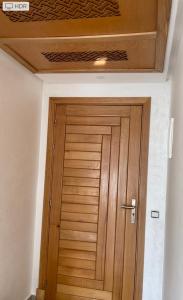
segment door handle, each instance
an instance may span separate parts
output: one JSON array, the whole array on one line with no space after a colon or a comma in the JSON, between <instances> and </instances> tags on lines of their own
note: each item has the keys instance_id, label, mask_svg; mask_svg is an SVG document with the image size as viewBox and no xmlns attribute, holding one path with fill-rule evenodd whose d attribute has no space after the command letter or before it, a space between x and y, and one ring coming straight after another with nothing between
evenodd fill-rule
<instances>
[{"instance_id":1,"label":"door handle","mask_svg":"<svg viewBox=\"0 0 183 300\"><path fill-rule=\"evenodd\" d=\"M136 222L136 210L137 208L136 203L136 199L132 199L132 204L130 205L121 205L120 208L124 209L131 210L131 224L135 224Z\"/></svg>"}]
</instances>

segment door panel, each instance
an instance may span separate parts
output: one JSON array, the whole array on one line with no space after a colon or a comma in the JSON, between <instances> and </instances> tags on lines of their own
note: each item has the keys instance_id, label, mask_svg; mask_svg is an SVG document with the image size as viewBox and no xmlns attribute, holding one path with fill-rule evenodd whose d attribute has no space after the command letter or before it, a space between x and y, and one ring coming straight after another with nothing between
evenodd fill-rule
<instances>
[{"instance_id":1,"label":"door panel","mask_svg":"<svg viewBox=\"0 0 183 300\"><path fill-rule=\"evenodd\" d=\"M48 254L46 300L67 299L80 300L94 299L103 300L133 300L136 262L137 218L135 223L131 225L131 209L122 209L121 205L132 205L132 199L136 199L138 208L139 176L141 130L142 106L110 106L92 106L58 105L56 112L56 122L54 130L54 154L50 224Z\"/></svg>"}]
</instances>

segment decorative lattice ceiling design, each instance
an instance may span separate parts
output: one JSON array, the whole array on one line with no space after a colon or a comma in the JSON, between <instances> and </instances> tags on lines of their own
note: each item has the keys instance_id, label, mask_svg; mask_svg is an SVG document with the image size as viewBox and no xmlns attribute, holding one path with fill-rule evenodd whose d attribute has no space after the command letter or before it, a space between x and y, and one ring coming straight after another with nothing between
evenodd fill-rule
<instances>
[{"instance_id":1,"label":"decorative lattice ceiling design","mask_svg":"<svg viewBox=\"0 0 183 300\"><path fill-rule=\"evenodd\" d=\"M30 3L30 12L11 12L5 11L3 12L11 21L16 22L28 22L43 21L60 20L75 19L98 18L105 17L120 16L120 12L118 0L59 0L31 0Z\"/></svg>"},{"instance_id":2,"label":"decorative lattice ceiling design","mask_svg":"<svg viewBox=\"0 0 183 300\"><path fill-rule=\"evenodd\" d=\"M126 51L122 50L116 50L112 51L102 51L74 52L42 52L42 56L43 54L48 61L52 62L93 62L100 59L104 58L109 61L121 61L128 60L128 56Z\"/></svg>"}]
</instances>

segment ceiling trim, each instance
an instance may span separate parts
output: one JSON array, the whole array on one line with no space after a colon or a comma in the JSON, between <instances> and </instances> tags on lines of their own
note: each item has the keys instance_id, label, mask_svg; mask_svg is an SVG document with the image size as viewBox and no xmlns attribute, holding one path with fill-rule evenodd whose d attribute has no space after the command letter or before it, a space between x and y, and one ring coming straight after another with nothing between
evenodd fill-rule
<instances>
[{"instance_id":1,"label":"ceiling trim","mask_svg":"<svg viewBox=\"0 0 183 300\"><path fill-rule=\"evenodd\" d=\"M132 33L126 34L114 34L98 35L80 36L56 37L51 37L29 38L11 38L13 37L5 38L1 38L0 40L3 44L3 42L14 41L23 41L21 40L27 41L31 40L35 41L40 40L38 41L56 40L60 41L60 40L64 41L73 40L77 40L94 39L98 39L105 38L103 39L114 38L119 37L126 40L127 38L131 39L132 38L140 39L144 37L147 38L153 39L156 38L157 34L156 30L151 32Z\"/></svg>"},{"instance_id":2,"label":"ceiling trim","mask_svg":"<svg viewBox=\"0 0 183 300\"><path fill-rule=\"evenodd\" d=\"M158 0L158 10L157 29L156 49L155 69L158 71L162 72L164 67L165 57L166 48L167 44L167 40L169 24L170 19L171 1L163 0Z\"/></svg>"},{"instance_id":3,"label":"ceiling trim","mask_svg":"<svg viewBox=\"0 0 183 300\"><path fill-rule=\"evenodd\" d=\"M16 53L14 49L10 49L12 48L10 46L5 44L1 44L1 41L0 44L0 48L5 52L11 56L17 61L25 67L30 71L33 73L37 73L39 71L27 61L23 58L17 53Z\"/></svg>"}]
</instances>

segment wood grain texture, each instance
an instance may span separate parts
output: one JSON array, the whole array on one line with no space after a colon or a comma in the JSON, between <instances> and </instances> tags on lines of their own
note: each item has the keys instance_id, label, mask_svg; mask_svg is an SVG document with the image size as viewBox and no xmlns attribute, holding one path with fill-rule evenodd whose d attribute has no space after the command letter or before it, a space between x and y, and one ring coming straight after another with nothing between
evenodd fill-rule
<instances>
[{"instance_id":1,"label":"wood grain texture","mask_svg":"<svg viewBox=\"0 0 183 300\"><path fill-rule=\"evenodd\" d=\"M68 240L72 240L91 242L95 242L97 241L97 237L96 233L86 232L77 231L71 230L66 230L62 229L60 233L60 238L63 239Z\"/></svg>"},{"instance_id":2,"label":"wood grain texture","mask_svg":"<svg viewBox=\"0 0 183 300\"><path fill-rule=\"evenodd\" d=\"M63 180L64 185L78 186L82 187L80 186L91 187L99 187L99 179L87 178L83 178L77 177L79 178L73 177L64 177Z\"/></svg>"},{"instance_id":3,"label":"wood grain texture","mask_svg":"<svg viewBox=\"0 0 183 300\"><path fill-rule=\"evenodd\" d=\"M140 157L140 146L141 130L141 126L142 108L133 106L131 109L130 136L129 145L128 174L127 193L127 199L126 204L131 205L132 199L136 199L138 208L139 194L139 179ZM136 265L136 250L137 228L137 224L131 224L130 220L131 216L131 212L127 210L126 214L126 218L125 241L124 261L123 282L122 299L133 299L134 291L134 277Z\"/></svg>"},{"instance_id":4,"label":"wood grain texture","mask_svg":"<svg viewBox=\"0 0 183 300\"><path fill-rule=\"evenodd\" d=\"M116 117L102 117L104 116L98 117L94 117L96 116L91 117L89 116L85 117L81 116L68 116L67 119L67 124L76 125L103 125L110 126L108 125L115 126L119 126L120 124L120 118L115 116Z\"/></svg>"},{"instance_id":5,"label":"wood grain texture","mask_svg":"<svg viewBox=\"0 0 183 300\"><path fill-rule=\"evenodd\" d=\"M97 224L91 223L76 222L66 221L61 221L61 227L62 229L73 230L85 232L92 232L96 233L97 231Z\"/></svg>"},{"instance_id":6,"label":"wood grain texture","mask_svg":"<svg viewBox=\"0 0 183 300\"><path fill-rule=\"evenodd\" d=\"M48 254L47 277L48 282L46 291L45 296L45 300L49 300L51 298L55 299L56 295L56 283L57 263L58 257L59 235L59 231L58 227L60 222L60 214L61 204L60 197L62 189L63 164L65 132L65 107L61 106L57 107L56 114L57 125L55 128L55 146L53 150L54 152L53 174L52 187L52 206L50 214L50 222L49 237ZM59 166L57 163L59 160Z\"/></svg>"},{"instance_id":7,"label":"wood grain texture","mask_svg":"<svg viewBox=\"0 0 183 300\"><path fill-rule=\"evenodd\" d=\"M104 106L100 106L100 103L97 104L99 104L98 106L92 105L68 105L66 109L66 113L67 115L76 116L115 116L126 117L130 116L130 106L117 106L119 107L113 106L111 107L103 105Z\"/></svg>"},{"instance_id":8,"label":"wood grain texture","mask_svg":"<svg viewBox=\"0 0 183 300\"><path fill-rule=\"evenodd\" d=\"M99 145L102 141L102 135L95 135L79 134L66 134L66 142L79 143L99 143Z\"/></svg>"},{"instance_id":9,"label":"wood grain texture","mask_svg":"<svg viewBox=\"0 0 183 300\"><path fill-rule=\"evenodd\" d=\"M83 259L95 261L96 259L96 253L94 252L85 251L75 250L63 249L59 249L59 253L60 257L64 257L73 258Z\"/></svg>"},{"instance_id":10,"label":"wood grain texture","mask_svg":"<svg viewBox=\"0 0 183 300\"><path fill-rule=\"evenodd\" d=\"M134 296L134 300L141 300L142 298L143 279L144 263L144 253L145 235L145 231L146 209L146 202L147 184L148 162L149 137L150 119L151 98L144 104L143 108L142 121L141 144L140 166L139 191L138 215L137 240L137 244L136 263L135 286Z\"/></svg>"},{"instance_id":11,"label":"wood grain texture","mask_svg":"<svg viewBox=\"0 0 183 300\"><path fill-rule=\"evenodd\" d=\"M105 134L111 134L111 127L109 126L81 126L67 125L66 128L66 133L69 134L67 133L87 134L100 134L98 135Z\"/></svg>"},{"instance_id":12,"label":"wood grain texture","mask_svg":"<svg viewBox=\"0 0 183 300\"><path fill-rule=\"evenodd\" d=\"M75 142L71 143L66 143L65 146L65 150L74 151L82 151L80 152L87 151L91 151L89 152L93 151L98 152L96 151L100 152L101 150L101 144L97 143L99 144L93 143L78 143Z\"/></svg>"},{"instance_id":13,"label":"wood grain texture","mask_svg":"<svg viewBox=\"0 0 183 300\"><path fill-rule=\"evenodd\" d=\"M93 270L82 269L71 267L62 266L58 266L58 274L70 276L81 277L93 279L95 278L95 271Z\"/></svg>"},{"instance_id":14,"label":"wood grain texture","mask_svg":"<svg viewBox=\"0 0 183 300\"><path fill-rule=\"evenodd\" d=\"M93 196L99 196L99 188L89 187L72 186L63 186L63 194L68 195L76 195Z\"/></svg>"},{"instance_id":15,"label":"wood grain texture","mask_svg":"<svg viewBox=\"0 0 183 300\"><path fill-rule=\"evenodd\" d=\"M125 243L124 244L125 232L126 212L120 206L126 202L127 185L128 163L129 142L130 126L130 119L126 118L122 118L121 121L120 147L119 160L118 188L117 195L117 203L116 226L116 241L119 241L115 245L115 251L114 272L113 295L113 300L122 299L122 289L124 260L123 259L124 255Z\"/></svg>"},{"instance_id":16,"label":"wood grain texture","mask_svg":"<svg viewBox=\"0 0 183 300\"><path fill-rule=\"evenodd\" d=\"M109 174L110 149L111 137L109 136L105 136L103 137L102 150L101 175L100 194L99 216L98 225L98 234L97 251L96 272L96 279L99 280L103 280L104 278L105 257L106 235L107 218L108 196Z\"/></svg>"},{"instance_id":17,"label":"wood grain texture","mask_svg":"<svg viewBox=\"0 0 183 300\"><path fill-rule=\"evenodd\" d=\"M61 284L75 286L88 288L100 290L103 290L103 282L101 281L93 280L86 278L80 278L68 276L60 275L58 275L58 284Z\"/></svg>"},{"instance_id":18,"label":"wood grain texture","mask_svg":"<svg viewBox=\"0 0 183 300\"><path fill-rule=\"evenodd\" d=\"M126 105L130 110L132 105L133 106L141 106L145 104L149 101L149 97L51 97L50 100L51 101L56 105L67 105L67 107L70 105L74 105L77 109L80 105L84 106L90 110L90 106L97 106L97 108L101 106L106 106L110 108L116 107L117 111L119 106L124 107L124 112L126 108ZM130 112L129 110L129 115L127 116L130 116Z\"/></svg>"},{"instance_id":19,"label":"wood grain texture","mask_svg":"<svg viewBox=\"0 0 183 300\"><path fill-rule=\"evenodd\" d=\"M57 285L57 291L62 293L67 294L75 295L83 297L90 297L94 299L101 299L108 300L112 300L112 296L110 292L103 291L90 289L77 287L64 285L60 284L62 285Z\"/></svg>"},{"instance_id":20,"label":"wood grain texture","mask_svg":"<svg viewBox=\"0 0 183 300\"><path fill-rule=\"evenodd\" d=\"M45 300L45 290L39 289L37 289L36 292L36 300Z\"/></svg>"},{"instance_id":21,"label":"wood grain texture","mask_svg":"<svg viewBox=\"0 0 183 300\"><path fill-rule=\"evenodd\" d=\"M35 39L41 37L46 40L50 38L57 37L61 40L64 45L69 39L76 43L79 37L84 41L89 36L91 40L93 36L100 40L102 35L111 36L120 35L123 42L126 35L130 38L130 36L137 36L136 39L141 39L141 34L154 30L156 22L157 10L156 1L148 1L148 3L144 2L144 0L139 0L137 8L135 0L129 3L124 3L120 0L116 5L115 1L108 2L96 1L91 1L87 7L86 6L87 1L83 1L83 3L79 3L75 6L72 1L70 5L65 1L63 1L63 8L59 11L60 5L57 5L56 9L47 8L46 1L41 1L40 15L37 17L37 11L33 10L33 15L30 14L28 18L32 18L34 20L40 19L44 22L34 22L23 22L24 26L20 26L20 23L16 22L10 22L10 20L2 14L0 26L3 28L1 37L16 38L33 38ZM24 12L15 13L18 19L25 17L23 13ZM119 7L120 5L121 11L125 11L125 14L119 14ZM93 8L96 4L96 12L94 13ZM49 21L49 19L53 20L54 18L58 21ZM110 25L109 22L109 15L111 20ZM63 11L67 12L63 16ZM103 9L103 3L106 4ZM39 23L43 26L38 26ZM132 33L139 33L139 35ZM71 18L73 20L67 20ZM80 20L76 19L79 17ZM56 3L60 4L58 1ZM29 28L29 31L26 33Z\"/></svg>"},{"instance_id":22,"label":"wood grain texture","mask_svg":"<svg viewBox=\"0 0 183 300\"><path fill-rule=\"evenodd\" d=\"M129 35L126 33L122 35L115 34L114 36L93 36L82 38L81 36L77 38L77 42L73 37L64 41L59 37L44 39L40 38L36 39L25 39L7 39L6 42L1 42L4 47L5 45L5 51L9 51L11 55L16 57L15 58L28 67L31 66L34 73L36 69L40 73L48 73L52 72L56 73L65 72L127 72L152 72L155 68L155 50L157 30L155 26L154 29L147 32L142 32L134 34L130 33ZM81 58L86 57L97 56L101 57L101 55L109 56L113 55L114 60L107 60L107 63L102 66L97 66L92 60L75 62L76 57L70 61L54 61L54 57L58 60L62 56L68 56L67 60L76 55L78 52ZM119 18L113 18L112 23ZM51 57L51 61L45 57ZM55 45L57 45L56 50L55 52ZM106 29L109 25L109 24L106 25ZM64 26L67 27L68 23ZM135 6L135 12L137 9ZM152 0L147 3L152 2Z\"/></svg>"},{"instance_id":23,"label":"wood grain texture","mask_svg":"<svg viewBox=\"0 0 183 300\"><path fill-rule=\"evenodd\" d=\"M99 201L99 197L95 196L78 195L74 195L70 194L72 195L62 195L62 199L63 203L74 203L83 204L98 205Z\"/></svg>"},{"instance_id":24,"label":"wood grain texture","mask_svg":"<svg viewBox=\"0 0 183 300\"><path fill-rule=\"evenodd\" d=\"M81 269L79 268L90 270L95 270L95 261L91 260L80 259L72 258L62 258L64 257L60 258L59 263L60 266L65 266L74 268L78 268Z\"/></svg>"},{"instance_id":25,"label":"wood grain texture","mask_svg":"<svg viewBox=\"0 0 183 300\"><path fill-rule=\"evenodd\" d=\"M165 56L166 48L168 33L169 24L170 14L170 0L158 0L158 6L157 25L157 29L156 48L155 67L156 70L162 72L164 67Z\"/></svg>"},{"instance_id":26,"label":"wood grain texture","mask_svg":"<svg viewBox=\"0 0 183 300\"><path fill-rule=\"evenodd\" d=\"M100 170L81 169L67 168L65 168L64 171L64 176L76 177L85 178L100 178Z\"/></svg>"},{"instance_id":27,"label":"wood grain texture","mask_svg":"<svg viewBox=\"0 0 183 300\"><path fill-rule=\"evenodd\" d=\"M109 190L108 213L107 224L107 228L106 247L105 270L105 272L104 289L108 291L112 291L113 286L114 260L115 234L116 224L116 217L117 195L118 177L119 155L119 145L120 131L120 127L113 127L112 130L111 151L110 162L110 167ZM124 156L123 159L125 159Z\"/></svg>"},{"instance_id":28,"label":"wood grain texture","mask_svg":"<svg viewBox=\"0 0 183 300\"><path fill-rule=\"evenodd\" d=\"M119 4L112 0L109 2L105 0L92 0L89 2L86 0L81 1L83 2L78 2L72 1L69 3L65 0L59 1L61 0L55 0L55 6L51 6L48 0L41 1L33 0L31 7L31 14L26 14L20 11L19 13L15 12L10 13L7 11L3 11L4 15L15 24L23 21L25 25L28 22L34 23L35 22L40 22L59 21L61 22L67 20L72 20L94 18L100 18L116 16L120 16ZM37 12L39 8L39 13ZM95 7L95 10L92 9Z\"/></svg>"},{"instance_id":29,"label":"wood grain texture","mask_svg":"<svg viewBox=\"0 0 183 300\"><path fill-rule=\"evenodd\" d=\"M96 161L100 161L101 157L101 154L98 152L88 152L72 151L66 151L65 154L65 159L78 160L76 159L81 160L87 160Z\"/></svg>"},{"instance_id":30,"label":"wood grain texture","mask_svg":"<svg viewBox=\"0 0 183 300\"><path fill-rule=\"evenodd\" d=\"M79 204L63 203L62 206L62 211L69 212L87 213L90 214L98 214L98 206L92 205L93 206L89 205L83 204L85 205Z\"/></svg>"},{"instance_id":31,"label":"wood grain texture","mask_svg":"<svg viewBox=\"0 0 183 300\"><path fill-rule=\"evenodd\" d=\"M82 300L86 299L84 300L94 300L90 298L86 298L86 297L83 299L83 297L72 295L60 293L57 293L57 295L56 300Z\"/></svg>"},{"instance_id":32,"label":"wood grain texture","mask_svg":"<svg viewBox=\"0 0 183 300\"><path fill-rule=\"evenodd\" d=\"M4 50L7 54L11 56L26 68L33 73L37 73L38 71L38 69L24 58L23 57L23 56L19 54L11 48L11 46L6 44L0 43L0 48Z\"/></svg>"},{"instance_id":33,"label":"wood grain texture","mask_svg":"<svg viewBox=\"0 0 183 300\"><path fill-rule=\"evenodd\" d=\"M85 160L81 161L83 160L65 160L64 163L64 167L67 168L79 168L79 169L81 168L86 169L99 170L100 168L100 161L95 161Z\"/></svg>"},{"instance_id":34,"label":"wood grain texture","mask_svg":"<svg viewBox=\"0 0 183 300\"><path fill-rule=\"evenodd\" d=\"M39 283L39 290L45 289L46 276L47 264L48 246L49 234L49 225L50 211L50 207L49 203L51 195L52 171L53 167L53 154L52 149L53 151L54 135L54 130L55 110L55 105L51 102L49 106L49 114L48 127L47 148L46 169L45 176L44 197L43 215L42 222L41 246L40 257Z\"/></svg>"},{"instance_id":35,"label":"wood grain texture","mask_svg":"<svg viewBox=\"0 0 183 300\"><path fill-rule=\"evenodd\" d=\"M93 223L97 223L98 221L98 215L94 214L89 214L83 213L85 214L80 213L76 213L62 212L61 215L61 219L63 220L77 222L82 222L87 223L85 222Z\"/></svg>"},{"instance_id":36,"label":"wood grain texture","mask_svg":"<svg viewBox=\"0 0 183 300\"><path fill-rule=\"evenodd\" d=\"M71 249L76 250L91 251L89 252L94 251L95 253L96 249L96 243L83 242L79 241L73 241L64 240L60 241L60 248Z\"/></svg>"}]
</instances>

